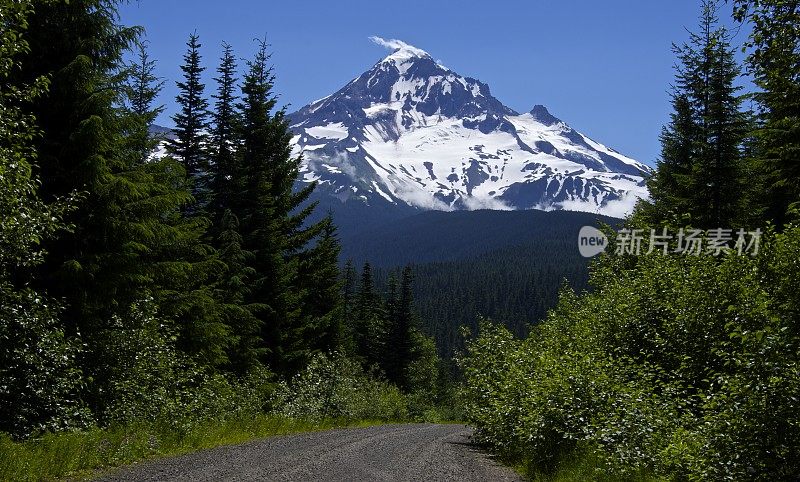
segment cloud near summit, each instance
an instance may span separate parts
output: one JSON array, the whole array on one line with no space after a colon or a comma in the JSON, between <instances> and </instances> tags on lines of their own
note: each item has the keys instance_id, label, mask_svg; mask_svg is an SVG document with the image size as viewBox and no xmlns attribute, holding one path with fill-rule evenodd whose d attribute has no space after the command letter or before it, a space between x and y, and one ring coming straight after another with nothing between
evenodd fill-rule
<instances>
[{"instance_id":1,"label":"cloud near summit","mask_svg":"<svg viewBox=\"0 0 800 482\"><path fill-rule=\"evenodd\" d=\"M395 39L387 39L377 36L370 36L369 40L376 44L392 51L402 50L410 53L414 55L423 56L428 53L401 40Z\"/></svg>"},{"instance_id":2,"label":"cloud near summit","mask_svg":"<svg viewBox=\"0 0 800 482\"><path fill-rule=\"evenodd\" d=\"M400 40L396 39L385 39L379 36L372 36L368 39L377 45L384 47L391 50L394 50L411 47L410 45Z\"/></svg>"}]
</instances>

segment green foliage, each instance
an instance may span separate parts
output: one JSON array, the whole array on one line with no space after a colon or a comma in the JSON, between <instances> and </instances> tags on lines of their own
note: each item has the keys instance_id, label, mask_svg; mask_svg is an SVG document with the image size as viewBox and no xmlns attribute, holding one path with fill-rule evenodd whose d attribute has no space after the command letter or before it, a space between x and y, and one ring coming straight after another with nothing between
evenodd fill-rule
<instances>
[{"instance_id":1,"label":"green foliage","mask_svg":"<svg viewBox=\"0 0 800 482\"><path fill-rule=\"evenodd\" d=\"M771 230L757 256L710 256L650 255L633 258L605 255L592 271L593 294L563 293L559 305L526 341L515 340L505 329L485 325L462 361L467 381L465 392L468 417L479 427L478 437L508 458L528 466L528 473L560 474L576 460L590 460L596 475L629 479L653 474L675 480L797 480L800 476L800 390L797 251L800 246L800 228L789 222L797 196L798 97L798 2L778 0L735 1L735 17L751 23L748 64L760 90L753 95L760 109L756 128L746 140L733 82L738 73L725 32L714 28L713 4L705 4L701 33L677 52L680 62L672 121L662 134L663 158L650 182L653 203L641 203L629 223L638 227L690 224L711 227L733 222L771 223L784 231L781 235ZM736 183L750 183L751 189L737 194ZM736 212L737 203L747 201L744 212Z\"/></svg>"},{"instance_id":2,"label":"green foliage","mask_svg":"<svg viewBox=\"0 0 800 482\"><path fill-rule=\"evenodd\" d=\"M409 414L414 420L430 422L443 422L463 420L463 415L455 384L450 377L451 369L437 354L435 343L432 338L425 335L417 330L411 332L412 346L410 361L405 369L405 376L409 409Z\"/></svg>"},{"instance_id":3,"label":"green foliage","mask_svg":"<svg viewBox=\"0 0 800 482\"><path fill-rule=\"evenodd\" d=\"M127 65L124 100L127 114L124 118L124 122L129 125L124 126L125 143L132 152L135 162L145 163L156 148L160 139L151 135L149 129L156 119L164 110L164 106L158 106L154 104L165 83L155 75L156 63L150 56L147 50L147 42L140 40L136 44L137 55L136 60Z\"/></svg>"},{"instance_id":4,"label":"green foliage","mask_svg":"<svg viewBox=\"0 0 800 482\"><path fill-rule=\"evenodd\" d=\"M221 222L221 217L225 212L233 207L233 202L236 196L237 182L242 180L237 177L237 171L242 168L238 164L235 144L240 141L241 132L240 125L240 114L237 109L236 104L238 98L236 94L237 81L236 74L237 65L232 47L224 42L224 52L217 70L218 75L215 79L218 85L217 92L214 96L215 101L214 105L211 141L211 154L214 162L210 165L211 189L213 196L211 209L217 231Z\"/></svg>"},{"instance_id":5,"label":"green foliage","mask_svg":"<svg viewBox=\"0 0 800 482\"><path fill-rule=\"evenodd\" d=\"M3 29L0 35L0 195L0 332L0 431L20 437L49 430L63 430L84 427L92 418L80 397L85 380L76 360L81 351L80 342L65 335L57 319L62 309L55 301L27 286L30 270L40 264L43 256L41 243L66 227L60 219L70 207L66 199L47 204L39 197L38 180L32 164L37 156L32 143L38 137L34 118L21 108L45 93L48 83L46 78L37 78L30 84L14 85L9 77L19 66L19 58L29 50L23 36L32 7L31 2L5 1L0 3L3 14Z\"/></svg>"},{"instance_id":6,"label":"green foliage","mask_svg":"<svg viewBox=\"0 0 800 482\"><path fill-rule=\"evenodd\" d=\"M353 313L353 320L355 344L357 357L367 366L379 366L385 353L386 333L386 323L383 302L379 294L375 289L371 265L366 262L363 267L360 281L354 302Z\"/></svg>"},{"instance_id":7,"label":"green foliage","mask_svg":"<svg viewBox=\"0 0 800 482\"><path fill-rule=\"evenodd\" d=\"M253 253L243 248L243 240L239 232L239 221L228 208L223 215L221 223L221 232L217 240L219 256L226 268L215 288L218 296L223 305L223 316L234 337L229 348L229 367L236 373L242 374L261 366L261 361L266 351L263 347L259 337L261 322L254 314L255 310L245 304L245 300L250 292L249 281L255 277L256 272L252 267Z\"/></svg>"},{"instance_id":8,"label":"green foliage","mask_svg":"<svg viewBox=\"0 0 800 482\"><path fill-rule=\"evenodd\" d=\"M395 293L389 292L386 305L387 309L386 352L383 362L388 379L403 389L408 389L411 385L406 370L414 360L413 351L415 347L415 332L417 324L413 307L413 276L411 266L403 268L399 286ZM435 376L431 379L435 380Z\"/></svg>"},{"instance_id":9,"label":"green foliage","mask_svg":"<svg viewBox=\"0 0 800 482\"><path fill-rule=\"evenodd\" d=\"M201 74L205 69L201 65L201 58L199 50L201 46L198 35L193 32L187 43L187 51L184 55L184 62L181 66L184 78L183 82L177 82L179 93L176 99L182 110L174 115L176 137L169 145L169 151L184 165L189 177L193 182L193 192L201 203L205 201L207 196L206 176L209 168L207 148L209 121L208 102L203 95L205 87L201 80Z\"/></svg>"},{"instance_id":10,"label":"green foliage","mask_svg":"<svg viewBox=\"0 0 800 482\"><path fill-rule=\"evenodd\" d=\"M719 25L716 0L705 0L698 33L690 33L690 42L672 48L678 60L675 86L672 93L673 111L670 124L663 129L661 136L662 151L657 170L647 182L651 200L640 203L638 216L647 218L651 223L677 223L688 217L692 225L706 229L732 225L733 221L742 221L743 193L748 174L741 160L743 146L748 126L746 114L741 111L742 98L737 93L742 88L736 85L741 69L736 61L729 32Z\"/></svg>"},{"instance_id":11,"label":"green foliage","mask_svg":"<svg viewBox=\"0 0 800 482\"><path fill-rule=\"evenodd\" d=\"M294 190L301 160L292 156L291 135L284 110L276 110L274 80L264 42L249 66L238 105L235 59L227 46L220 66L213 124L203 92L200 44L196 35L190 36L178 98L177 139L169 145L172 157L154 158L159 141L149 130L163 107L154 105L162 86L138 29L120 25L116 0L26 1L0 0L3 30L0 34L0 417L0 431L18 438L37 436L40 443L19 444L0 437L0 476L28 473L40 478L138 458L209 440L197 431L279 409L296 417L398 420L408 418L408 399L396 385L366 373L357 361L320 355L337 347L353 352L354 325L342 303L337 260L341 248L332 219L309 222L316 205L307 201L315 186ZM442 399L436 379L438 362L432 342L414 330L409 273L396 297L388 327L399 350L388 364L385 337L370 359L420 399ZM45 432L83 429L95 423L106 429L58 436ZM122 56L133 46L137 59L126 65ZM301 372L290 384L276 382ZM130 441L116 432L132 430ZM41 464L31 468L32 457L40 457ZM382 309L380 295L372 300Z\"/></svg>"},{"instance_id":12,"label":"green foliage","mask_svg":"<svg viewBox=\"0 0 800 482\"><path fill-rule=\"evenodd\" d=\"M213 336L220 328L206 287L213 264L199 241L205 230L204 220L181 217L181 208L191 201L185 171L169 159L142 164L143 145L123 136L142 131L149 113L123 108L129 71L122 62L122 54L136 39L140 30L119 25L114 0L39 3L31 17L27 37L31 50L12 79L17 83L43 75L51 75L51 90L28 107L40 124L42 135L34 141L41 173L41 190L46 199L81 191L85 194L67 219L75 228L44 244L49 255L33 277L35 286L66 301L62 322L67 333L80 332L87 336L104 328L107 322L141 299L153 296L176 322L184 324L182 343L188 348L209 347L201 356L218 363L220 347ZM147 94L135 102L147 112ZM197 344L186 337L197 334Z\"/></svg>"},{"instance_id":13,"label":"green foliage","mask_svg":"<svg viewBox=\"0 0 800 482\"><path fill-rule=\"evenodd\" d=\"M334 261L328 257L338 253L338 244L329 221L314 223L307 222L316 205L305 203L316 185L295 191L294 187L299 171L300 159L292 156L291 135L284 110L276 110L277 99L273 91L274 79L265 42L261 42L260 49L248 64L248 71L243 80L241 101L237 108L241 114L239 124L241 141L236 152L239 168L231 181L238 188L229 208L239 221L243 249L253 254L249 265L253 270L250 287L244 298L244 303L259 322L259 333L262 362L283 374L289 375L300 370L318 350L329 350L335 337L328 337L335 305L328 296L338 279L330 274Z\"/></svg>"},{"instance_id":14,"label":"green foliage","mask_svg":"<svg viewBox=\"0 0 800 482\"><path fill-rule=\"evenodd\" d=\"M291 418L310 418L315 420L332 419L401 421L408 417L407 402L405 397L398 388L376 377L365 372L359 364L339 354L335 353L330 355L320 354L313 358L305 370L297 374L278 396L278 412Z\"/></svg>"},{"instance_id":15,"label":"green foliage","mask_svg":"<svg viewBox=\"0 0 800 482\"><path fill-rule=\"evenodd\" d=\"M315 244L302 252L298 257L298 285L302 288L303 297L301 301L302 316L304 320L304 328L301 333L302 337L313 342L307 343L307 358L318 352L334 349L340 349L347 344L345 330L340 314L341 288L339 281L340 274L338 264L339 255L341 248L332 218L328 217L322 221L321 233Z\"/></svg>"},{"instance_id":16,"label":"green foliage","mask_svg":"<svg viewBox=\"0 0 800 482\"><path fill-rule=\"evenodd\" d=\"M598 293L578 297L567 292L549 317L526 341L517 341L503 328L484 325L481 337L471 342L464 363L468 417L479 429L479 438L506 456L549 470L580 447L601 458L607 472L626 476L647 470L678 479L788 480L800 476L800 421L797 417L800 383L798 358L796 249L800 248L800 229L792 228L785 234L772 236L756 258L731 255L721 260L708 256L641 256L632 268L626 260L608 256L593 273L603 284Z\"/></svg>"},{"instance_id":17,"label":"green foliage","mask_svg":"<svg viewBox=\"0 0 800 482\"><path fill-rule=\"evenodd\" d=\"M410 395L416 408L412 410L416 416L429 409L440 408L453 402L450 396L443 396L444 385L449 385L449 377L440 373L442 366L433 338L426 335L420 327L414 304L413 283L414 278L411 266L404 268L399 284L395 273L390 273L384 296L379 292L374 283L371 265L366 262L363 267L360 282L356 283L352 262L348 262L343 273L340 315L346 317L342 323L344 347L349 347L348 355L367 369L378 371L384 375L388 381Z\"/></svg>"},{"instance_id":18,"label":"green foliage","mask_svg":"<svg viewBox=\"0 0 800 482\"><path fill-rule=\"evenodd\" d=\"M36 433L84 428L92 421L92 416L82 399L85 380L77 362L82 347L77 341L66 336L58 323L58 309L29 289L15 290L4 281L0 285L0 383L0 432L5 432L17 437L25 437Z\"/></svg>"},{"instance_id":19,"label":"green foliage","mask_svg":"<svg viewBox=\"0 0 800 482\"><path fill-rule=\"evenodd\" d=\"M734 0L734 15L737 20L747 23L752 31L746 44L748 55L747 62L755 83L760 88L753 95L758 105L758 124L753 134L754 140L750 155L754 175L752 181L756 184L753 209L764 218L773 220L780 227L792 219L791 207L800 201L800 168L797 161L800 156L800 7L794 0Z\"/></svg>"},{"instance_id":20,"label":"green foliage","mask_svg":"<svg viewBox=\"0 0 800 482\"><path fill-rule=\"evenodd\" d=\"M107 385L97 386L103 423L150 423L173 424L175 431L224 414L233 415L242 411L257 412L264 403L264 393L249 393L251 387L236 380L205 371L176 347L177 336L169 331L169 324L158 318L152 301L135 304L125 318L117 317L108 328L94 335L95 359L108 361L106 365L99 365L95 373L96 380L108 380ZM269 374L258 371L252 373L248 383L256 384L258 377L269 379Z\"/></svg>"}]
</instances>

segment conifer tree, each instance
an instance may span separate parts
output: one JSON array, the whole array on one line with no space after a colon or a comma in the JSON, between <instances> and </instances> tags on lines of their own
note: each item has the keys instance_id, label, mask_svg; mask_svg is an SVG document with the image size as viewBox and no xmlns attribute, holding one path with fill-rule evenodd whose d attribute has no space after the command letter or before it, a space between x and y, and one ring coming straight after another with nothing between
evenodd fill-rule
<instances>
[{"instance_id":1,"label":"conifer tree","mask_svg":"<svg viewBox=\"0 0 800 482\"><path fill-rule=\"evenodd\" d=\"M239 114L236 108L236 104L238 97L235 92L237 82L236 73L237 66L232 47L228 44L223 43L224 52L217 70L218 75L215 79L218 86L217 93L213 96L215 100L214 106L211 142L211 149L213 160L211 167L211 189L213 193L212 210L214 214L214 220L218 223L225 211L233 207L233 200L238 190L234 182L237 178L236 172L239 168L236 156L236 147L239 137Z\"/></svg>"},{"instance_id":2,"label":"conifer tree","mask_svg":"<svg viewBox=\"0 0 800 482\"><path fill-rule=\"evenodd\" d=\"M742 215L742 192L744 187L742 153L742 146L749 126L747 116L741 109L742 98L738 93L743 88L735 83L741 74L729 32L719 25L716 0L712 0L705 4L702 20L703 34L703 47L702 56L705 66L701 67L705 88L701 99L695 99L696 106L700 107L701 121L704 136L700 145L700 160L693 171L695 198L698 206L707 203L709 210L706 216L697 215L698 219L708 228L733 226Z\"/></svg>"},{"instance_id":3,"label":"conifer tree","mask_svg":"<svg viewBox=\"0 0 800 482\"><path fill-rule=\"evenodd\" d=\"M60 308L55 300L27 285L30 270L43 260L40 243L65 227L61 219L69 205L63 200L48 204L39 197L37 177L31 164L37 156L31 140L36 138L35 118L23 110L24 106L45 93L48 81L42 76L29 85L11 84L10 73L17 68L28 45L24 38L25 26L33 7L32 2L0 0L3 28L0 32L0 51L3 55L0 65L0 214L0 345L0 431L21 438L37 432L82 428L91 418L81 399L84 387L83 374L77 364L81 349L81 340L66 336L59 320Z\"/></svg>"},{"instance_id":4,"label":"conifer tree","mask_svg":"<svg viewBox=\"0 0 800 482\"><path fill-rule=\"evenodd\" d=\"M755 138L752 155L755 171L761 175L757 187L760 195L758 200L764 217L781 226L792 218L786 215L790 208L800 202L800 110L800 6L795 0L735 0L735 17L741 21L749 21L752 31L748 44L749 52L747 62L756 84L760 89L754 96L760 108L757 127L753 133Z\"/></svg>"},{"instance_id":5,"label":"conifer tree","mask_svg":"<svg viewBox=\"0 0 800 482\"><path fill-rule=\"evenodd\" d=\"M205 219L183 217L182 210L192 199L183 167L170 159L141 163L141 153L124 137L133 124L144 128L142 118L125 105L127 73L121 54L136 41L139 31L119 26L115 0L79 0L68 2L43 2L30 18L30 55L16 75L22 81L51 73L51 90L32 104L33 112L41 121L42 135L36 142L41 169L42 193L51 199L80 191L83 197L66 221L74 225L74 230L47 244L48 255L36 280L41 287L66 301L64 320L68 333L81 332L88 344L87 367L100 369L115 362L102 356L103 330L135 329L140 317L132 316L130 308L153 297L167 321L176 323L180 333L179 346L209 366L223 363L227 334L210 287L213 274L222 268L209 247L201 243L207 226ZM94 377L98 393L107 381Z\"/></svg>"},{"instance_id":6,"label":"conifer tree","mask_svg":"<svg viewBox=\"0 0 800 482\"><path fill-rule=\"evenodd\" d=\"M410 265L403 268L395 314L392 318L392 323L388 336L388 351L393 361L394 381L402 388L408 389L409 385L406 370L412 364L415 341L415 334L417 330L413 302L413 273Z\"/></svg>"},{"instance_id":7,"label":"conifer tree","mask_svg":"<svg viewBox=\"0 0 800 482\"><path fill-rule=\"evenodd\" d=\"M341 248L336 233L336 228L330 213L323 221L323 231L316 243L301 257L299 285L305 295L302 301L303 315L307 327L303 336L312 341L312 350L325 352L346 346L345 331L340 314L341 292L339 277L338 259Z\"/></svg>"},{"instance_id":8,"label":"conifer tree","mask_svg":"<svg viewBox=\"0 0 800 482\"><path fill-rule=\"evenodd\" d=\"M17 83L28 83L43 75L50 75L50 90L32 103L32 112L38 119L42 134L35 143L40 168L41 192L47 201L79 192L84 193L75 211L65 220L75 226L73 233L62 233L59 239L45 244L49 255L40 269L39 284L53 295L67 300L67 310L64 315L69 331L87 332L111 318L119 306L125 306L142 296L142 281L146 276L136 258L145 239L137 234L141 226L136 218L124 220L126 206L145 197L149 187L131 171L130 156L125 156L121 142L122 126L118 115L119 93L123 91L122 54L137 36L137 30L118 26L114 1L80 0L72 2L42 2L29 19L28 40L31 52L12 76Z\"/></svg>"},{"instance_id":9,"label":"conifer tree","mask_svg":"<svg viewBox=\"0 0 800 482\"><path fill-rule=\"evenodd\" d=\"M254 253L244 250L238 219L230 210L226 210L221 222L219 240L219 255L226 268L217 287L218 296L223 304L224 316L232 334L229 357L231 371L242 375L261 365L264 354L264 349L259 337L261 321L253 314L264 308L244 304L251 291L250 282L256 274L251 266Z\"/></svg>"},{"instance_id":10,"label":"conifer tree","mask_svg":"<svg viewBox=\"0 0 800 482\"><path fill-rule=\"evenodd\" d=\"M414 279L411 268L407 266L403 269L399 285L393 273L390 277L387 298L386 336L384 362L385 371L388 379L403 389L409 389L407 370L413 360L416 327L414 317L412 284Z\"/></svg>"},{"instance_id":11,"label":"conifer tree","mask_svg":"<svg viewBox=\"0 0 800 482\"><path fill-rule=\"evenodd\" d=\"M261 337L265 347L269 364L280 373L290 373L300 368L314 350L315 342L305 335L312 321L303 310L303 302L309 290L325 290L328 286L304 285L299 276L303 258L308 256L309 244L324 231L326 222L307 223L316 203L305 204L316 184L294 191L301 160L292 155L291 134L284 109L276 110L277 101L273 93L274 79L265 42L261 42L261 46L253 60L248 62L248 71L244 78L240 108L241 115L241 142L237 156L241 167L234 181L241 191L232 204L241 223L245 249L253 253L253 267L255 272L248 304L259 308L256 315L261 320Z\"/></svg>"},{"instance_id":12,"label":"conifer tree","mask_svg":"<svg viewBox=\"0 0 800 482\"><path fill-rule=\"evenodd\" d=\"M129 147L139 163L144 163L151 154L157 147L160 140L151 134L150 128L164 109L164 105L154 105L157 98L163 88L164 82L155 75L156 62L149 57L146 41L137 41L136 46L136 61L127 66L128 70L128 78L125 87L127 114L127 124L124 129L124 137Z\"/></svg>"},{"instance_id":13,"label":"conifer tree","mask_svg":"<svg viewBox=\"0 0 800 482\"><path fill-rule=\"evenodd\" d=\"M189 178L195 183L193 193L201 205L205 203L207 195L207 177L209 169L208 158L208 139L209 121L208 102L204 97L205 86L202 81L201 76L205 68L201 66L200 44L198 35L192 32L187 43L187 51L184 55L181 67L183 74L184 80L177 83L179 90L176 100L181 110L172 117L175 124L175 139L169 143L168 150L184 165Z\"/></svg>"},{"instance_id":14,"label":"conifer tree","mask_svg":"<svg viewBox=\"0 0 800 482\"><path fill-rule=\"evenodd\" d=\"M341 302L339 314L339 325L343 331L342 334L342 342L340 348L344 353L351 356L355 354L356 350L355 345L355 304L357 284L357 274L352 260L347 260L341 274Z\"/></svg>"},{"instance_id":15,"label":"conifer tree","mask_svg":"<svg viewBox=\"0 0 800 482\"><path fill-rule=\"evenodd\" d=\"M371 265L365 262L362 270L361 279L355 299L354 322L354 334L357 357L368 367L377 366L382 367L384 363L385 345L386 337L385 314L380 297L375 289Z\"/></svg>"},{"instance_id":16,"label":"conifer tree","mask_svg":"<svg viewBox=\"0 0 800 482\"><path fill-rule=\"evenodd\" d=\"M673 111L669 125L663 128L660 137L662 149L657 169L647 181L648 189L650 193L650 202L642 202L637 207L637 212L652 221L671 222L680 225L684 216L692 211L690 200L692 196L692 161L695 157L695 148L698 143L698 130L689 100L685 94L675 90L672 95L672 103Z\"/></svg>"},{"instance_id":17,"label":"conifer tree","mask_svg":"<svg viewBox=\"0 0 800 482\"><path fill-rule=\"evenodd\" d=\"M662 222L678 222L688 215L690 224L702 228L732 226L741 216L744 182L742 160L742 149L747 129L747 119L741 108L740 88L734 84L740 73L727 30L718 26L715 1L703 2L700 33L692 33L689 42L674 49L679 61L672 101L674 111L670 123L662 133L662 158L659 162L657 171L648 183L653 204L641 203L639 213L656 218L649 221Z\"/></svg>"},{"instance_id":18,"label":"conifer tree","mask_svg":"<svg viewBox=\"0 0 800 482\"><path fill-rule=\"evenodd\" d=\"M281 331L290 318L299 316L294 297L290 290L294 275L284 256L286 241L276 199L271 194L271 181L273 154L274 123L270 117L277 101L271 96L272 76L268 66L266 53L263 47L249 63L242 87L242 100L240 108L242 115L240 155L242 169L238 174L242 188L240 200L236 203L234 213L241 222L244 247L253 253L252 265L254 274L246 303L254 309L253 315L259 320L261 349L269 357L265 360L276 367L282 359L280 343Z\"/></svg>"}]
</instances>

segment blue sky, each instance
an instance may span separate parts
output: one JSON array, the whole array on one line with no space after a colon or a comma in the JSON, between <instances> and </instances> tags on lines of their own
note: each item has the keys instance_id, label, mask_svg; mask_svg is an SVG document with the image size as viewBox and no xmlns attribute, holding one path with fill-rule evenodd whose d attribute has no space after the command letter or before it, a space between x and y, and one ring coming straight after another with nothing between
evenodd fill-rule
<instances>
[{"instance_id":1,"label":"blue sky","mask_svg":"<svg viewBox=\"0 0 800 482\"><path fill-rule=\"evenodd\" d=\"M248 58L255 49L254 39L265 37L270 45L281 103L290 105L290 111L332 93L388 54L368 39L372 35L402 40L423 49L457 73L482 80L490 86L494 96L513 109L524 112L539 103L583 133L651 166L659 155L658 135L670 112L668 89L673 77L671 43L686 40L686 28L696 26L700 0L575 0L411 1L394 2L356 0L352 1L194 0L133 0L119 10L124 24L145 26L152 56L159 61L157 74L167 81L161 101L168 108L158 123L171 126L170 116L174 111L175 81L181 77L179 67L188 35L195 30L200 35L210 92L214 87L211 81L223 40L231 44L239 57ZM728 24L730 6L722 5L721 17ZM745 41L743 32L734 41Z\"/></svg>"}]
</instances>

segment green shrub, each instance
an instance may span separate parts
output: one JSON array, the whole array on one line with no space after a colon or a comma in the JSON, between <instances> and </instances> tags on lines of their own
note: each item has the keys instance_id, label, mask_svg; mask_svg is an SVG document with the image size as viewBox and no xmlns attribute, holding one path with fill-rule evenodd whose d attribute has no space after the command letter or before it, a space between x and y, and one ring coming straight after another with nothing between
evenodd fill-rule
<instances>
[{"instance_id":1,"label":"green shrub","mask_svg":"<svg viewBox=\"0 0 800 482\"><path fill-rule=\"evenodd\" d=\"M93 355L106 362L94 376L99 382L96 396L102 425L121 424L170 424L173 430L188 430L194 426L212 420L220 420L248 413L253 414L266 412L276 386L271 373L263 368L254 370L242 380L218 373L208 373L174 346L175 338L156 313L152 303L146 301L133 306L127 319L115 319L111 327L100 332L91 344L97 348Z\"/></svg>"},{"instance_id":2,"label":"green shrub","mask_svg":"<svg viewBox=\"0 0 800 482\"><path fill-rule=\"evenodd\" d=\"M479 337L470 342L462 364L466 378L465 396L468 419L477 426L479 439L510 459L528 463L543 471L552 470L579 447L602 462L608 474L631 476L649 471L679 479L783 480L800 478L800 340L798 328L800 272L800 229L794 228L784 234L768 236L758 256L643 256L636 259L607 256L592 270L596 293L579 296L565 291L558 306L527 340L517 341L505 329L484 323Z\"/></svg>"},{"instance_id":3,"label":"green shrub","mask_svg":"<svg viewBox=\"0 0 800 482\"><path fill-rule=\"evenodd\" d=\"M330 419L399 421L408 418L407 400L398 388L374 376L365 373L359 364L337 353L329 355L320 354L313 358L305 370L298 374L275 395L276 408L280 414L292 418L319 420Z\"/></svg>"},{"instance_id":4,"label":"green shrub","mask_svg":"<svg viewBox=\"0 0 800 482\"><path fill-rule=\"evenodd\" d=\"M51 305L52 301L41 297L31 290L14 290L0 279L0 432L6 432L18 438L46 431L68 430L86 427L92 420L91 414L81 399L84 386L82 371L78 368L77 357L82 353L79 341L66 337L56 318L58 310Z\"/></svg>"}]
</instances>

